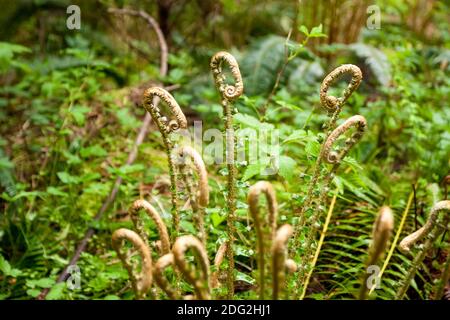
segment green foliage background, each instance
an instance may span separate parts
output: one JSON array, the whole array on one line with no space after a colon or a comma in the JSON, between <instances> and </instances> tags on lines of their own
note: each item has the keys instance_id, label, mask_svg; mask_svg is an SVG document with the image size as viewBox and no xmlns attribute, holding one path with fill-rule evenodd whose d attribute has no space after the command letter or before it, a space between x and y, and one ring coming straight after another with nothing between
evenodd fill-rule
<instances>
[{"instance_id":1,"label":"green foliage background","mask_svg":"<svg viewBox=\"0 0 450 320\"><path fill-rule=\"evenodd\" d=\"M205 128L222 128L222 111L209 69L209 59L218 50L227 50L237 57L244 78L245 96L237 102L236 124L243 128L266 126L279 130L281 146L280 173L269 178L276 187L282 222L291 222L292 204L301 203L323 137L322 126L328 117L319 105L320 82L334 67L346 63L358 64L364 73L363 83L344 107L342 118L361 113L368 121L368 132L346 159L344 167L333 182L338 194L338 200L307 297L318 299L350 299L358 292L373 223L378 209L384 204L393 207L397 228L414 184L416 193L401 236L407 235L423 224L434 201L430 185L438 185L441 200L446 196L442 182L449 173L450 156L449 54L448 2L437 2L431 16L432 37L412 29L407 22L411 8L402 1L375 1L381 9L381 29L369 30L363 26L357 42L314 45L305 42L304 21L297 16L302 7L297 1L211 1L134 1L130 0L72 1L81 7L81 30L68 30L65 24L69 2L53 0L23 1L1 3L0 33L0 299L33 299L45 288L52 288L46 299L130 299L134 297L128 283L128 276L111 247L110 236L116 228L133 226L122 218L132 201L143 196L158 200L167 218L170 207L168 192L154 187L156 182L167 175L167 166L159 133L153 128L140 148L137 161L131 165L124 165L144 116L140 95L129 94L158 82L177 88L172 93L190 120L201 119ZM248 218L246 196L249 186L258 180L259 164L239 165L237 262L238 299L256 298L254 268L255 237ZM210 240L207 248L211 258L225 238L225 196L223 167L211 164L208 168L211 199L207 212ZM429 299L448 253L447 235L436 244L408 292L410 299ZM159 20L169 45L169 74L163 78L159 73L159 48L154 32L141 20L108 15L107 8L123 6L144 10ZM81 290L72 290L54 282L74 252L76 245L90 225L96 232L78 263L82 271ZM397 285L409 266L410 258L396 251L382 280L382 286L372 297L392 300ZM117 176L124 178L117 199L101 221L93 223L92 219L108 195ZM286 47L292 56L270 103L264 106L285 60ZM183 213L182 231L189 234L194 229L188 209ZM291 40L285 42L291 28ZM149 234L156 240L156 231Z\"/></svg>"}]
</instances>

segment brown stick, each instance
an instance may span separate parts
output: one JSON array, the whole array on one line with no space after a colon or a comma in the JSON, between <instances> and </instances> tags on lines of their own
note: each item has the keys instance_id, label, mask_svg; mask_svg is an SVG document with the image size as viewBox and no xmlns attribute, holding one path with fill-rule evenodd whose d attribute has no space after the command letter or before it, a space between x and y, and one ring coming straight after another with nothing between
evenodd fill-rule
<instances>
[{"instance_id":1,"label":"brown stick","mask_svg":"<svg viewBox=\"0 0 450 320\"><path fill-rule=\"evenodd\" d=\"M166 41L162 32L157 22L153 18L143 11L136 11L128 9L110 9L109 11L111 12L134 15L140 16L146 20L157 35L160 48L160 73L163 77L167 75L168 65L168 49ZM88 242L95 232L95 228L89 227L85 234L85 235L78 245L69 263L61 273L57 279L56 283L59 283L67 279L68 274L68 268L71 266L76 264L86 247ZM133 148L129 154L126 162L127 166L131 164L136 160L139 146L141 145L147 133L151 120L151 115L147 112L135 141ZM122 177L118 177L115 182L113 187L108 197L99 210L93 219L93 221L97 221L101 219L106 211L114 201L116 197L123 179ZM39 300L44 300L50 290L51 289L47 288L42 290L40 294L37 298ZM159 99L155 99L154 104L159 103Z\"/></svg>"}]
</instances>

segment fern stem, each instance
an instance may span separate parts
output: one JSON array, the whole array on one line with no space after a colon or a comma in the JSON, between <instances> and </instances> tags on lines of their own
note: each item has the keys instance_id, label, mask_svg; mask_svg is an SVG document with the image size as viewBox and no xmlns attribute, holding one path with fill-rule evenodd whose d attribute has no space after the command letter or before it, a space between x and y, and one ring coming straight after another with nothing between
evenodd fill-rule
<instances>
[{"instance_id":1,"label":"fern stem","mask_svg":"<svg viewBox=\"0 0 450 320\"><path fill-rule=\"evenodd\" d=\"M178 198L176 169L172 153L174 146L170 138L170 134L180 129L185 129L187 126L187 122L186 118L177 102L170 93L163 89L158 87L153 87L148 89L144 92L143 105L146 110L150 113L153 119L162 135L166 153L168 158L169 172L171 184L170 188L171 192L171 202L172 206L171 211L174 228L174 232L172 235L172 241L177 237L179 230ZM166 103L175 119L173 120L169 120L161 114L160 110L154 102L153 104L153 98L156 96Z\"/></svg>"},{"instance_id":2,"label":"fern stem","mask_svg":"<svg viewBox=\"0 0 450 320\"><path fill-rule=\"evenodd\" d=\"M227 181L227 187L228 191L227 204L228 213L227 218L227 232L228 238L227 253L228 263L227 282L227 299L233 299L234 293L234 240L236 231L234 225L235 221L236 199L236 170L235 165L236 153L236 138L234 134L233 119L233 113L238 111L233 109L232 101L240 97L243 92L243 83L238 64L234 57L230 54L222 51L217 53L212 57L210 65L216 85L222 97L222 103L225 119L225 138L226 144L224 152L224 157L227 163L228 174ZM225 61L228 64L235 82L234 85L227 84L222 68Z\"/></svg>"},{"instance_id":3,"label":"fern stem","mask_svg":"<svg viewBox=\"0 0 450 320\"><path fill-rule=\"evenodd\" d=\"M305 281L303 285L301 294L299 300L303 300L304 296L305 296L308 285L315 266L317 262L324 240L331 218L334 208L336 201L337 196L337 192L336 192L332 199L327 215L325 223L322 230L318 245L315 252L314 257L309 270Z\"/></svg>"},{"instance_id":4,"label":"fern stem","mask_svg":"<svg viewBox=\"0 0 450 320\"><path fill-rule=\"evenodd\" d=\"M414 192L411 192L408 199L407 204L404 211L402 215L402 220L401 218L400 224L394 238L387 256L379 273L377 276L377 281L381 281L382 276L388 265L390 260L393 255L395 249L401 233L403 229L409 210L411 206L414 195ZM375 289L375 287L372 287L369 292L368 295L370 296L373 292Z\"/></svg>"}]
</instances>

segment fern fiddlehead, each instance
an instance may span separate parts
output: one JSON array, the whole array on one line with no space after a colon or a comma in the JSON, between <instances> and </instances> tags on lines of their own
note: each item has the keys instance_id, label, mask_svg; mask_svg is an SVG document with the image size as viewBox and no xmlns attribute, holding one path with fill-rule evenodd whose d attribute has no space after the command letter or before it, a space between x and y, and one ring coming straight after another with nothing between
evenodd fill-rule
<instances>
[{"instance_id":1,"label":"fern fiddlehead","mask_svg":"<svg viewBox=\"0 0 450 320\"><path fill-rule=\"evenodd\" d=\"M270 183L265 181L260 181L250 187L248 195L249 210L254 222L254 226L256 231L257 241L257 245L259 277L259 295L260 299L264 299L265 293L265 276L267 255L266 248L270 248L270 242L275 238L278 211L277 206L277 202L274 189ZM258 204L259 197L262 193L266 195L268 210L268 218L265 222L260 216L260 212Z\"/></svg>"},{"instance_id":2,"label":"fern fiddlehead","mask_svg":"<svg viewBox=\"0 0 450 320\"><path fill-rule=\"evenodd\" d=\"M205 165L199 153L194 149L188 146L183 146L177 150L180 171L186 173L187 169L186 157L192 159L193 165L198 177L197 193L194 194L190 181L186 181L190 178L185 176L185 183L189 194L191 206L193 210L193 216L196 227L199 234L198 235L202 242L206 245L206 237L207 237L204 226L205 207L207 207L209 200L209 196L208 177Z\"/></svg>"},{"instance_id":3,"label":"fern fiddlehead","mask_svg":"<svg viewBox=\"0 0 450 320\"><path fill-rule=\"evenodd\" d=\"M321 85L320 92L320 99L322 107L332 116L325 127L325 141L327 141L328 137L333 129L334 129L340 113L344 104L355 90L358 88L362 80L362 72L356 65L346 64L335 69L325 77ZM323 156L324 146L323 146L314 166L312 179L309 184L306 197L300 211L296 210L301 220L300 227L301 227L305 224L304 215L305 211L310 208L311 204L314 199L313 191L319 181L321 168L321 164L323 160ZM337 98L327 94L331 84L338 80L340 77L348 72L352 75L352 79L342 94L342 97ZM295 234L298 232L295 229Z\"/></svg>"},{"instance_id":4,"label":"fern fiddlehead","mask_svg":"<svg viewBox=\"0 0 450 320\"><path fill-rule=\"evenodd\" d=\"M172 267L175 265L173 253L170 252L159 258L154 267L154 273L153 273L155 281L160 288L165 292L170 299L174 300L178 300L181 296L178 290L170 285L169 281L165 278L164 272L167 268Z\"/></svg>"},{"instance_id":5,"label":"fern fiddlehead","mask_svg":"<svg viewBox=\"0 0 450 320\"><path fill-rule=\"evenodd\" d=\"M225 118L225 138L226 144L224 154L226 160L228 172L227 181L228 196L227 201L228 214L227 221L228 244L227 248L228 268L227 279L228 299L232 299L234 295L234 249L233 249L235 233L234 227L236 204L236 170L235 165L236 141L233 124L233 114L237 112L233 107L232 102L241 96L243 92L243 83L238 64L235 58L229 53L221 51L215 54L211 60L210 65L214 78L216 86L222 97L221 101ZM223 67L224 63L228 64L234 79L234 85L227 84L225 75L223 71Z\"/></svg>"},{"instance_id":6,"label":"fern fiddlehead","mask_svg":"<svg viewBox=\"0 0 450 320\"><path fill-rule=\"evenodd\" d=\"M132 287L137 299L144 299L152 284L152 261L150 249L136 232L128 229L122 228L115 231L112 236L112 246L117 253L120 259L127 270L132 284ZM129 251L123 252L124 240L129 241L138 252L141 258L141 270L138 274L136 271L136 265L130 261Z\"/></svg>"},{"instance_id":7,"label":"fern fiddlehead","mask_svg":"<svg viewBox=\"0 0 450 320\"><path fill-rule=\"evenodd\" d=\"M214 267L215 269L211 276L211 281L210 281L212 290L218 287L219 287L219 283L220 267L225 257L225 256L227 249L227 242L223 242L219 247L219 248L216 253L216 255L214 261Z\"/></svg>"},{"instance_id":8,"label":"fern fiddlehead","mask_svg":"<svg viewBox=\"0 0 450 320\"><path fill-rule=\"evenodd\" d=\"M144 209L147 214L154 222L158 231L159 236L161 243L161 252L158 252L162 255L167 254L170 250L170 241L169 236L166 225L157 211L150 203L145 200L139 199L134 202L128 211L132 221L141 238L142 238L148 247L148 237L146 231L145 233L143 222L139 215L139 210Z\"/></svg>"},{"instance_id":9,"label":"fern fiddlehead","mask_svg":"<svg viewBox=\"0 0 450 320\"><path fill-rule=\"evenodd\" d=\"M177 267L187 280L194 288L197 299L205 300L210 299L210 289L209 282L210 278L209 273L209 262L206 250L203 244L195 237L191 235L186 235L178 238L174 244L172 251L175 263ZM194 256L198 262L199 270L195 270L190 266L186 260L186 252L190 249L192 249Z\"/></svg>"},{"instance_id":10,"label":"fern fiddlehead","mask_svg":"<svg viewBox=\"0 0 450 320\"><path fill-rule=\"evenodd\" d=\"M273 293L272 297L275 301L279 298L279 294L281 289L285 284L285 277L286 271L291 272L289 273L295 272L296 268L295 262L293 260L287 259L287 244L291 236L292 236L293 230L291 226L287 224L285 224L278 229L275 236L273 241L271 250L272 258L272 275Z\"/></svg>"},{"instance_id":11,"label":"fern fiddlehead","mask_svg":"<svg viewBox=\"0 0 450 320\"><path fill-rule=\"evenodd\" d=\"M446 227L450 220L448 215L439 221L439 213L444 212L450 212L450 200L445 200L436 203L432 208L428 219L424 226L412 234L402 240L399 246L401 251L405 253L410 253L411 247L419 241L425 238L426 240L422 249L414 258L410 267L408 270L404 279L401 283L395 297L396 300L403 299L417 270L424 259L427 253L431 248L436 240Z\"/></svg>"},{"instance_id":12,"label":"fern fiddlehead","mask_svg":"<svg viewBox=\"0 0 450 320\"><path fill-rule=\"evenodd\" d=\"M171 199L172 205L171 212L175 231L173 238L175 238L179 231L178 199L176 172L174 161L172 157L172 153L174 145L169 135L177 130L187 128L187 120L178 104L170 93L163 89L158 87L153 87L148 89L144 93L143 104L145 109L151 114L153 120L156 124L163 138L163 142L165 146L169 164L169 172L171 183ZM158 97L167 104L175 119L168 120L165 116L162 115L160 109L153 103L153 99L156 95Z\"/></svg>"},{"instance_id":13,"label":"fern fiddlehead","mask_svg":"<svg viewBox=\"0 0 450 320\"><path fill-rule=\"evenodd\" d=\"M330 185L342 161L351 149L362 137L366 129L367 123L364 117L356 114L348 119L329 134L322 147L319 157L325 162L332 164L331 168L323 179L321 190L318 197L318 205L314 207L309 222L311 229L307 235L304 244L303 243L305 260L307 261L306 270L302 270L303 273L300 277L300 283L303 283L304 278L307 274L309 266L308 265L314 248L312 245L315 235L315 228L321 216L319 209L323 208ZM345 146L339 151L332 150L333 145L335 144L339 137L349 131L354 126L356 130L345 142ZM300 230L296 230L295 239L296 247L298 247L300 242Z\"/></svg>"},{"instance_id":14,"label":"fern fiddlehead","mask_svg":"<svg viewBox=\"0 0 450 320\"><path fill-rule=\"evenodd\" d=\"M366 266L365 270L370 266L376 264L378 260L384 252L391 236L392 231L394 227L394 217L392 211L389 207L385 206L381 208L374 224L372 235L372 243L369 249L369 255L365 266ZM362 300L366 299L369 288L368 289L367 280L370 274L366 271L364 275L359 295L359 299Z\"/></svg>"}]
</instances>

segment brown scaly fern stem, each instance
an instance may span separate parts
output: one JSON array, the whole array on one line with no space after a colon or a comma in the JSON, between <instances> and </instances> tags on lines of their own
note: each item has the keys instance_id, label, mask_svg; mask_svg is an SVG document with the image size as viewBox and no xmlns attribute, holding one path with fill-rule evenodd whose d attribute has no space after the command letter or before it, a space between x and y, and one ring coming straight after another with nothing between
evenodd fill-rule
<instances>
[{"instance_id":1,"label":"brown scaly fern stem","mask_svg":"<svg viewBox=\"0 0 450 320\"><path fill-rule=\"evenodd\" d=\"M257 238L257 246L259 277L259 297L261 300L265 298L266 263L267 258L266 248L270 248L270 244L275 237L277 222L278 211L277 206L277 202L274 189L270 183L265 181L260 181L250 187L247 200L249 206L249 210L254 222L254 226ZM262 219L261 217L258 203L259 197L262 193L266 196L268 209L268 219Z\"/></svg>"},{"instance_id":2,"label":"brown scaly fern stem","mask_svg":"<svg viewBox=\"0 0 450 320\"><path fill-rule=\"evenodd\" d=\"M366 127L366 121L363 117L358 115L350 118L336 129L336 124L343 105L358 87L362 80L362 75L361 70L356 66L347 64L339 67L326 76L322 83L320 90L320 98L322 106L327 110L331 117L325 127L325 139L314 167L312 178L308 186L307 194L301 207L295 207L294 212L299 218L299 222L294 231L294 243L291 249L291 253L296 255L299 261L298 252L294 252L300 248L300 236L307 223L312 227L307 236L303 246L306 264L310 261L313 249L311 244L314 238L317 222L320 218L324 210L324 206L329 187L340 165L341 161L355 144L361 139ZM342 76L347 73L352 76L351 81L339 97L328 95L329 86ZM331 150L332 145L336 142L337 138L350 129L352 127L356 127L356 132L346 141L346 145L339 153ZM297 296L300 287L303 283L308 272L308 264L300 269L301 273L295 283L295 291ZM333 165L326 175L321 177L322 165L324 161ZM311 220L306 219L306 211L312 209ZM320 179L320 191L317 195L314 190L319 184Z\"/></svg>"},{"instance_id":3,"label":"brown scaly fern stem","mask_svg":"<svg viewBox=\"0 0 450 320\"><path fill-rule=\"evenodd\" d=\"M187 281L194 287L195 295L197 299L206 300L211 299L209 281L210 281L209 268L209 262L206 250L204 246L199 239L191 235L186 235L178 238L174 244L172 251L174 258L174 262ZM186 252L190 249L192 250L200 268L196 270L191 267L186 260Z\"/></svg>"},{"instance_id":4,"label":"brown scaly fern stem","mask_svg":"<svg viewBox=\"0 0 450 320\"><path fill-rule=\"evenodd\" d=\"M215 269L211 276L211 281L210 281L212 290L213 289L218 288L220 284L219 282L220 268L225 257L227 249L227 242L223 242L220 246L216 253L216 255L214 261L214 267Z\"/></svg>"},{"instance_id":5,"label":"brown scaly fern stem","mask_svg":"<svg viewBox=\"0 0 450 320\"><path fill-rule=\"evenodd\" d=\"M369 254L365 270L370 266L376 264L377 262L384 252L391 236L392 231L394 227L394 217L391 209L387 206L383 206L380 210L378 215L374 224L372 235L372 243L369 250ZM368 290L370 289L367 284L367 280L370 274L367 272L365 272L362 282L361 289L359 295L359 300L366 300Z\"/></svg>"},{"instance_id":6,"label":"brown scaly fern stem","mask_svg":"<svg viewBox=\"0 0 450 320\"><path fill-rule=\"evenodd\" d=\"M137 299L144 299L152 284L152 261L150 249L148 247L138 234L131 230L122 228L115 231L112 236L112 245L126 269L127 269L132 285L134 291ZM124 240L129 241L138 252L141 258L141 270L138 274L135 266L130 260L129 251L125 252L122 250L124 245Z\"/></svg>"},{"instance_id":7,"label":"brown scaly fern stem","mask_svg":"<svg viewBox=\"0 0 450 320\"><path fill-rule=\"evenodd\" d=\"M236 169L234 164L236 157L236 138L234 133L233 120L233 114L238 111L233 109L232 102L239 98L243 92L243 83L238 64L236 60L231 54L222 51L215 54L211 60L210 65L214 78L216 86L222 97L222 103L225 119L225 137L226 145L224 153L224 158L226 159L228 172L227 187L228 192L227 203L228 214L227 221L228 244L227 248L228 268L227 281L228 299L233 299L234 293L234 252L233 247L234 243L235 231L234 223L235 219L236 201ZM223 64L225 63L229 65L234 81L234 85L227 84L225 75L223 71Z\"/></svg>"},{"instance_id":8,"label":"brown scaly fern stem","mask_svg":"<svg viewBox=\"0 0 450 320\"><path fill-rule=\"evenodd\" d=\"M342 107L351 95L359 86L362 80L362 72L356 65L346 64L337 68L327 75L321 84L320 93L320 99L322 107L332 116L325 127L326 132L325 137L325 142L327 139L331 132L335 127L341 111L342 111ZM320 177L321 164L323 160L323 147L316 161L312 178L309 184L307 194L304 203L300 209L295 209L294 211L301 220L300 227L304 226L305 222L304 217L305 210L309 209L314 199L313 192L314 188L317 184ZM347 73L351 74L352 78L346 89L343 91L342 96L338 98L327 94L332 83L333 83L342 76ZM294 238L298 231L298 227L294 232Z\"/></svg>"},{"instance_id":9,"label":"brown scaly fern stem","mask_svg":"<svg viewBox=\"0 0 450 320\"><path fill-rule=\"evenodd\" d=\"M320 155L323 161L333 165L327 175L323 179L323 185L318 198L319 206L325 203L328 190L333 179L342 161L351 149L362 137L366 129L367 123L364 117L356 114L348 119L329 134L328 137L322 147ZM305 260L309 263L313 251L313 247L312 245L315 238L315 228L314 228L321 217L321 212L318 212L318 207L316 206L313 210L313 214L310 219L309 223L312 228L306 237L305 242L303 246L305 250L304 254ZM354 126L356 130L345 142L345 146L339 151L333 151L332 148L339 137L349 131ZM294 235L295 247L298 248L300 244L300 233L299 231ZM300 276L300 280L298 284L302 283L307 272Z\"/></svg>"},{"instance_id":10,"label":"brown scaly fern stem","mask_svg":"<svg viewBox=\"0 0 450 320\"><path fill-rule=\"evenodd\" d=\"M192 160L195 171L198 177L197 193L194 195L190 181L186 181L189 177L185 177L185 183L189 194L191 206L193 210L193 218L198 232L198 236L204 245L206 245L207 235L205 231L204 224L205 208L207 207L209 200L209 196L208 177L206 167L199 153L194 149L188 146L184 146L177 149L178 160L177 162L181 172L186 172L186 165L187 167L186 159L188 156Z\"/></svg>"},{"instance_id":11,"label":"brown scaly fern stem","mask_svg":"<svg viewBox=\"0 0 450 320\"><path fill-rule=\"evenodd\" d=\"M140 199L135 201L130 208L128 212L139 235L143 239L147 246L149 246L148 240L148 236L144 228L143 222L139 215L139 210L144 209L147 214L154 222L158 231L161 244L160 256L169 253L170 249L170 241L169 236L166 225L157 211L150 203L145 200Z\"/></svg>"},{"instance_id":12,"label":"brown scaly fern stem","mask_svg":"<svg viewBox=\"0 0 450 320\"><path fill-rule=\"evenodd\" d=\"M154 266L154 271L153 275L156 283L167 295L170 299L174 300L178 300L182 297L178 289L172 287L169 282L166 278L164 274L165 270L170 267L174 268L174 263L175 265L173 253L168 253L161 257L160 257Z\"/></svg>"},{"instance_id":13,"label":"brown scaly fern stem","mask_svg":"<svg viewBox=\"0 0 450 320\"><path fill-rule=\"evenodd\" d=\"M187 120L178 104L170 93L163 89L158 87L153 87L148 89L144 92L143 105L146 110L151 114L152 118L162 135L169 163L169 171L171 183L171 195L172 207L171 209L173 224L175 231L172 238L175 239L178 234L179 230L178 199L176 172L174 161L172 158L172 153L174 146L169 136L174 132L180 129L185 129L187 126ZM171 112L175 119L168 120L165 116L162 115L160 109L153 102L153 97L158 97L167 104Z\"/></svg>"},{"instance_id":14,"label":"brown scaly fern stem","mask_svg":"<svg viewBox=\"0 0 450 320\"><path fill-rule=\"evenodd\" d=\"M292 236L293 230L291 226L286 224L279 228L277 232L273 241L271 250L272 260L272 274L273 294L272 296L273 300L279 299L280 289L286 287L285 281L285 277L286 271L291 272L295 272L296 266L294 261L286 258L287 256L287 244L291 236Z\"/></svg>"},{"instance_id":15,"label":"brown scaly fern stem","mask_svg":"<svg viewBox=\"0 0 450 320\"><path fill-rule=\"evenodd\" d=\"M403 299L409 287L411 282L424 259L427 253L432 247L434 243L441 233L446 229L448 224L450 221L448 214L450 211L450 200L443 200L435 204L431 210L429 217L425 225L415 232L403 239L399 245L400 250L405 253L410 253L413 245L425 238L426 240L424 245L420 252L415 257L405 277L402 281L396 294L395 299L398 300ZM446 216L439 220L439 213L446 212L448 216Z\"/></svg>"}]
</instances>

